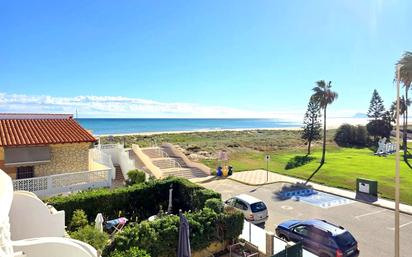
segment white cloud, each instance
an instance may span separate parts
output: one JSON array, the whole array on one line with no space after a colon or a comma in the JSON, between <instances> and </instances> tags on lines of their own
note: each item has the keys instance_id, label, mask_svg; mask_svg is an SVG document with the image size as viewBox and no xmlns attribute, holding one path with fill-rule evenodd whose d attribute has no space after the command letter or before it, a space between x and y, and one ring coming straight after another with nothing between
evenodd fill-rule
<instances>
[{"instance_id":1,"label":"white cloud","mask_svg":"<svg viewBox=\"0 0 412 257\"><path fill-rule=\"evenodd\" d=\"M67 113L74 114L77 110L80 117L104 117L127 118L273 118L291 121L301 121L305 110L295 109L286 109L275 111L265 112L261 112L250 110L245 110L222 106L208 106L186 103L166 103L145 99L116 96L86 96L64 97L58 97L43 95L34 95L14 94L0 93L0 112L15 112L20 113L24 112L35 113ZM331 113L330 117L349 117L357 112L354 110L344 110Z\"/></svg>"}]
</instances>

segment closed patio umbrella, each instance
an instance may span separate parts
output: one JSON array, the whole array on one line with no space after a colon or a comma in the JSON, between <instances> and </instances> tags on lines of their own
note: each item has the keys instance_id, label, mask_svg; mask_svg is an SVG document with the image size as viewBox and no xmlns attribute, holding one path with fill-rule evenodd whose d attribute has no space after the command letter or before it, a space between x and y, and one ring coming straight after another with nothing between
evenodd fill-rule
<instances>
[{"instance_id":1,"label":"closed patio umbrella","mask_svg":"<svg viewBox=\"0 0 412 257\"><path fill-rule=\"evenodd\" d=\"M100 231L103 232L103 226L102 226L104 221L103 217L101 213L98 213L95 219L95 228Z\"/></svg>"},{"instance_id":2,"label":"closed patio umbrella","mask_svg":"<svg viewBox=\"0 0 412 257\"><path fill-rule=\"evenodd\" d=\"M189 228L189 224L187 220L184 215L180 212L179 211L180 221L179 232L178 251L178 257L191 257L190 239Z\"/></svg>"}]
</instances>

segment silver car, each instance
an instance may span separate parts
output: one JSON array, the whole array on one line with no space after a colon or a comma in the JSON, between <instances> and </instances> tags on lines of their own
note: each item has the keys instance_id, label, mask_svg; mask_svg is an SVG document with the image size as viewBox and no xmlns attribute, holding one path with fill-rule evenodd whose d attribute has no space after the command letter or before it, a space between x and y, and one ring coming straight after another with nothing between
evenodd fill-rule
<instances>
[{"instance_id":1,"label":"silver car","mask_svg":"<svg viewBox=\"0 0 412 257\"><path fill-rule=\"evenodd\" d=\"M254 224L258 224L266 222L268 218L268 213L267 208L264 202L252 196L246 194L242 194L231 198L225 201L225 205L231 206L243 212L246 220Z\"/></svg>"}]
</instances>

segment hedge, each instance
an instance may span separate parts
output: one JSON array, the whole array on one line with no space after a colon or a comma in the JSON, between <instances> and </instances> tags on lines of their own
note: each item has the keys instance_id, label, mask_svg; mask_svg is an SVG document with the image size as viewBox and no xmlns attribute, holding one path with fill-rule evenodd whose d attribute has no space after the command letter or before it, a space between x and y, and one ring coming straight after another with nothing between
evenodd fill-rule
<instances>
[{"instance_id":1,"label":"hedge","mask_svg":"<svg viewBox=\"0 0 412 257\"><path fill-rule=\"evenodd\" d=\"M109 256L112 257L150 257L150 256L146 251L142 250L137 247L133 247L126 251L115 251Z\"/></svg>"},{"instance_id":2,"label":"hedge","mask_svg":"<svg viewBox=\"0 0 412 257\"><path fill-rule=\"evenodd\" d=\"M179 234L179 217L176 215L168 215L151 222L145 221L127 226L124 230L116 235L111 246L107 248L104 255L108 255L110 251L126 251L134 247L145 250L152 256L166 257L171 256L176 256ZM238 238L242 231L243 227L244 217L241 212L235 210L218 213L207 207L194 213L185 213L190 226L190 241L192 251L202 250L207 247L212 243L218 241L232 240Z\"/></svg>"},{"instance_id":3,"label":"hedge","mask_svg":"<svg viewBox=\"0 0 412 257\"><path fill-rule=\"evenodd\" d=\"M221 199L221 194L202 187L182 178L173 177L169 177L165 179L149 181L144 183L113 189L104 188L89 190L64 196L59 196L48 199L48 202L54 206L57 210L65 210L66 224L70 224L72 215L75 210L80 209L84 210L90 222L94 221L97 213L102 213L106 220L116 218L120 215L126 217L132 221L144 220L160 211L160 205L163 210L167 210L170 186L173 185L173 213L177 213L179 209L186 211L192 211L201 210L208 199L215 198Z\"/></svg>"}]
</instances>

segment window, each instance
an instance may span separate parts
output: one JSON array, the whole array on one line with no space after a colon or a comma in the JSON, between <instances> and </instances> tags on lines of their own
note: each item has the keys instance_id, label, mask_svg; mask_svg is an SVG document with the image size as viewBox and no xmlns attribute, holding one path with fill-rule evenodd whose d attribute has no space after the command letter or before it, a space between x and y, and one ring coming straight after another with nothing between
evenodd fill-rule
<instances>
[{"instance_id":1,"label":"window","mask_svg":"<svg viewBox=\"0 0 412 257\"><path fill-rule=\"evenodd\" d=\"M300 235L304 236L308 236L308 228L304 225L300 225L302 226L298 226L293 229L294 232Z\"/></svg>"},{"instance_id":2,"label":"window","mask_svg":"<svg viewBox=\"0 0 412 257\"><path fill-rule=\"evenodd\" d=\"M34 166L20 166L22 167L17 167L17 173L16 178L19 179L31 178L34 177Z\"/></svg>"},{"instance_id":3,"label":"window","mask_svg":"<svg viewBox=\"0 0 412 257\"><path fill-rule=\"evenodd\" d=\"M240 200L238 199L236 199L235 207L241 210L248 210L248 209L247 205Z\"/></svg>"},{"instance_id":4,"label":"window","mask_svg":"<svg viewBox=\"0 0 412 257\"><path fill-rule=\"evenodd\" d=\"M230 206L234 206L235 202L235 199L233 198L229 198L231 199L228 199L225 203Z\"/></svg>"},{"instance_id":5,"label":"window","mask_svg":"<svg viewBox=\"0 0 412 257\"><path fill-rule=\"evenodd\" d=\"M251 205L251 208L252 212L256 213L257 212L263 211L267 209L266 205L262 202L257 202L259 203L255 203Z\"/></svg>"}]
</instances>

